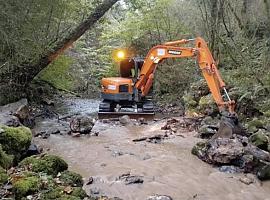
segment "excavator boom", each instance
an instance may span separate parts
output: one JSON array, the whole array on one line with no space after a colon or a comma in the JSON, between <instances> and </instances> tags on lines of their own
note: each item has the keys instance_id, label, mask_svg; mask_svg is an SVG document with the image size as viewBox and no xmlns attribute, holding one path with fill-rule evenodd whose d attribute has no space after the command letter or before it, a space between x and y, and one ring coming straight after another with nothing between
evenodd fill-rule
<instances>
[{"instance_id":1,"label":"excavator boom","mask_svg":"<svg viewBox=\"0 0 270 200\"><path fill-rule=\"evenodd\" d=\"M181 40L170 42L165 43L162 45L158 45L152 48L149 52L142 67L140 75L138 80L135 86L141 92L142 96L146 96L151 88L153 83L154 77L155 72L158 64L164 60L170 58L193 58L197 59L198 64L207 83L211 93L220 111L229 111L229 113L234 113L235 102L231 100L226 90L225 85L217 68L216 63L206 43L202 38L199 37L195 39L185 40ZM180 46L195 41L195 47L186 47ZM227 99L225 101L221 93L224 92Z\"/></svg>"}]
</instances>

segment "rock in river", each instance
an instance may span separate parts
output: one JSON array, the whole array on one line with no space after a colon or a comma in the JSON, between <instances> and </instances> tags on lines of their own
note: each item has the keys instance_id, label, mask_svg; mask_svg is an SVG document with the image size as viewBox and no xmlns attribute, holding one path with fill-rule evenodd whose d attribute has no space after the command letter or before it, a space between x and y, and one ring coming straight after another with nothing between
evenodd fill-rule
<instances>
[{"instance_id":1,"label":"rock in river","mask_svg":"<svg viewBox=\"0 0 270 200\"><path fill-rule=\"evenodd\" d=\"M94 125L94 121L91 117L85 116L76 116L71 119L70 126L71 131L74 133L89 134L91 131Z\"/></svg>"},{"instance_id":2,"label":"rock in river","mask_svg":"<svg viewBox=\"0 0 270 200\"><path fill-rule=\"evenodd\" d=\"M164 195L156 195L152 196L150 196L145 200L173 200L170 196Z\"/></svg>"}]
</instances>

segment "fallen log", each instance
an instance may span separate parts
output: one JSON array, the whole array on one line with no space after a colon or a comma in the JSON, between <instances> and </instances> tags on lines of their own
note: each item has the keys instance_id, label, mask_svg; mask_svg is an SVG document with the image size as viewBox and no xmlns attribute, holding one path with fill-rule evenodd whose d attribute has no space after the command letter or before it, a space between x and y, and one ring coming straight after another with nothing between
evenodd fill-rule
<instances>
[{"instance_id":1,"label":"fallen log","mask_svg":"<svg viewBox=\"0 0 270 200\"><path fill-rule=\"evenodd\" d=\"M0 105L3 105L12 101L16 101L25 95L26 89L29 84L36 76L54 60L67 49L77 40L88 30L92 28L97 21L104 16L104 14L119 0L103 0L86 19L86 20L79 24L69 35L58 42L51 50L47 52L43 55L40 55L40 59L33 63L22 63L16 66L12 66L7 65L1 66L0 75Z\"/></svg>"}]
</instances>

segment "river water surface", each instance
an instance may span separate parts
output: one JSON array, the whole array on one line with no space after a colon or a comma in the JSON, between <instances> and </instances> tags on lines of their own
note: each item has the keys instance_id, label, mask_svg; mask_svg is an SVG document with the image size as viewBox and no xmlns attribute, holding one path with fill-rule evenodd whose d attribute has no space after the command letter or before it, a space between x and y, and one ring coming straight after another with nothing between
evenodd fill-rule
<instances>
[{"instance_id":1,"label":"river water surface","mask_svg":"<svg viewBox=\"0 0 270 200\"><path fill-rule=\"evenodd\" d=\"M148 196L156 194L163 195L169 195L175 200L189 200L193 199L204 200L270 200L270 182L261 183L256 180L254 184L246 185L238 180L245 175L241 174L228 174L220 172L215 168L203 162L191 154L191 150L194 144L200 140L194 136L196 132L189 132L185 130L180 130L181 136L176 136L163 141L159 144L155 144L146 142L133 142L132 139L164 133L160 128L166 123L165 119L154 122L150 122L146 125L132 125L123 126L113 123L107 123L97 122L94 127L94 131L99 132L99 136L84 136L77 138L66 135L52 135L47 139L36 138L35 142L41 145L45 148L50 148L49 152L61 156L68 162L70 169L82 174L86 181L92 176L94 180L93 184L84 186L88 194L97 193L111 197L117 197L127 200L145 200ZM75 98L73 99L62 100L61 104L56 105L57 111L62 115L73 113L80 113L94 115L97 111L98 101L94 100L84 100ZM139 176L145 181L141 184L133 184L127 185L123 182L118 180L118 177L127 173ZM42 122L44 126L47 122Z\"/></svg>"}]
</instances>

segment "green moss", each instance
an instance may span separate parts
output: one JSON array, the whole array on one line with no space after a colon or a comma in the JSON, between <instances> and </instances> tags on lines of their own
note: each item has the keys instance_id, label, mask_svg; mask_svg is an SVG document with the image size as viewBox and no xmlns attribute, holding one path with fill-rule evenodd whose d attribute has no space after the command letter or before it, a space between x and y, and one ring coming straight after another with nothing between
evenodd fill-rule
<instances>
[{"instance_id":1,"label":"green moss","mask_svg":"<svg viewBox=\"0 0 270 200\"><path fill-rule=\"evenodd\" d=\"M191 107L191 109L196 107L198 103L196 102L192 96L193 95L187 94L183 96L183 100L186 108L190 109Z\"/></svg>"},{"instance_id":2,"label":"green moss","mask_svg":"<svg viewBox=\"0 0 270 200\"><path fill-rule=\"evenodd\" d=\"M55 188L45 192L42 194L40 199L43 200L56 200L54 199L61 200L80 200L86 197L87 197L87 195L84 190L80 187L76 187L72 188L72 192L69 194L65 194L64 191L64 187L60 186L60 187Z\"/></svg>"},{"instance_id":3,"label":"green moss","mask_svg":"<svg viewBox=\"0 0 270 200\"><path fill-rule=\"evenodd\" d=\"M55 176L60 172L67 170L68 166L68 165L64 160L57 156L53 155L46 155L42 157L34 156L32 156L24 159L24 160L19 163L19 166L24 167L31 165L32 171L37 172L43 172L49 174L47 175L51 175Z\"/></svg>"},{"instance_id":4,"label":"green moss","mask_svg":"<svg viewBox=\"0 0 270 200\"><path fill-rule=\"evenodd\" d=\"M31 143L32 138L32 134L30 129L22 126L20 127L14 127L0 126L0 128L4 130L5 131L1 134L0 135L0 144L2 144L2 147L4 151L8 154L10 154L14 155L16 160L20 159L22 153L23 153L27 150Z\"/></svg>"},{"instance_id":5,"label":"green moss","mask_svg":"<svg viewBox=\"0 0 270 200\"><path fill-rule=\"evenodd\" d=\"M83 180L81 175L74 172L69 171L65 171L61 173L60 180L61 181L66 185L79 186L83 186Z\"/></svg>"},{"instance_id":6,"label":"green moss","mask_svg":"<svg viewBox=\"0 0 270 200\"><path fill-rule=\"evenodd\" d=\"M270 110L263 112L264 116L270 118Z\"/></svg>"},{"instance_id":7,"label":"green moss","mask_svg":"<svg viewBox=\"0 0 270 200\"><path fill-rule=\"evenodd\" d=\"M87 198L87 195L85 191L80 187L76 187L74 188L73 189L72 196L79 197L81 199L85 198L86 196Z\"/></svg>"},{"instance_id":8,"label":"green moss","mask_svg":"<svg viewBox=\"0 0 270 200\"><path fill-rule=\"evenodd\" d=\"M64 188L62 187L59 187L52 189L43 193L41 196L41 200L45 200L56 199L61 198L59 197L63 196L64 192L63 191Z\"/></svg>"},{"instance_id":9,"label":"green moss","mask_svg":"<svg viewBox=\"0 0 270 200\"><path fill-rule=\"evenodd\" d=\"M0 168L0 186L6 182L8 181L8 176L5 170L1 167Z\"/></svg>"},{"instance_id":10,"label":"green moss","mask_svg":"<svg viewBox=\"0 0 270 200\"><path fill-rule=\"evenodd\" d=\"M252 144L264 150L267 150L268 149L268 145L269 141L268 137L264 132L260 130L261 131L259 131L256 133L252 135L251 135L249 139Z\"/></svg>"},{"instance_id":11,"label":"green moss","mask_svg":"<svg viewBox=\"0 0 270 200\"><path fill-rule=\"evenodd\" d=\"M64 89L71 90L73 89L74 81L73 77L69 74L69 69L72 64L73 60L69 57L64 55L61 55L51 64L40 73L39 76L40 79L50 83L51 84L55 87L59 89Z\"/></svg>"},{"instance_id":12,"label":"green moss","mask_svg":"<svg viewBox=\"0 0 270 200\"><path fill-rule=\"evenodd\" d=\"M6 169L7 169L12 166L13 160L14 157L5 153L2 148L1 143L0 145L0 166Z\"/></svg>"},{"instance_id":13,"label":"green moss","mask_svg":"<svg viewBox=\"0 0 270 200\"><path fill-rule=\"evenodd\" d=\"M40 184L40 179L38 177L32 176L30 177L25 177L19 180L13 184L13 190L16 199L21 199L21 197L24 197L28 195L33 194L39 190Z\"/></svg>"},{"instance_id":14,"label":"green moss","mask_svg":"<svg viewBox=\"0 0 270 200\"><path fill-rule=\"evenodd\" d=\"M209 108L213 109L217 109L216 103L215 102L212 96L212 95L209 94L209 95L201 97L199 103L199 110L202 112L206 111L205 110Z\"/></svg>"},{"instance_id":15,"label":"green moss","mask_svg":"<svg viewBox=\"0 0 270 200\"><path fill-rule=\"evenodd\" d=\"M249 128L250 127L263 128L264 126L264 125L263 121L257 118L254 118L253 120L248 123Z\"/></svg>"}]
</instances>

